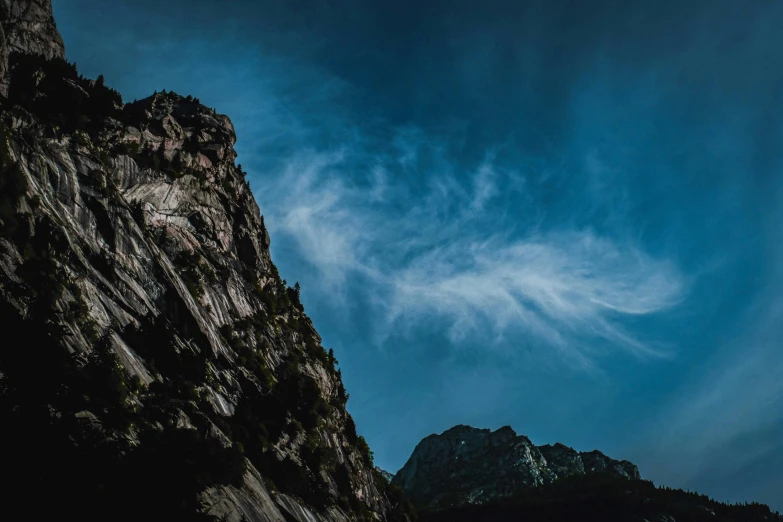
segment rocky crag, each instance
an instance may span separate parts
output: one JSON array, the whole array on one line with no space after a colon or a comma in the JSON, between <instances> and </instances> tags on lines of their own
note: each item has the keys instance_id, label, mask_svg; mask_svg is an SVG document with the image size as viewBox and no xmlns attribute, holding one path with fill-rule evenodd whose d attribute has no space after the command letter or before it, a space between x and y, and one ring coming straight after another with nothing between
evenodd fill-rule
<instances>
[{"instance_id":1,"label":"rocky crag","mask_svg":"<svg viewBox=\"0 0 783 522\"><path fill-rule=\"evenodd\" d=\"M65 51L63 41L56 27L52 14L52 8L50 0L29 0L25 1L11 0L0 0L0 93L6 96L8 87L6 79L9 55L15 53L37 54L49 58L64 58Z\"/></svg>"},{"instance_id":2,"label":"rocky crag","mask_svg":"<svg viewBox=\"0 0 783 522\"><path fill-rule=\"evenodd\" d=\"M431 510L440 510L467 504L481 504L512 496L523 490L547 484L571 475L592 472L609 472L628 479L639 479L640 475L636 466L628 461L616 461L598 451L578 452L561 444L536 446L525 436L518 435L508 426L493 431L460 425L452 428L439 435L431 435L420 442L404 466L394 477L392 482L400 486L415 505Z\"/></svg>"},{"instance_id":3,"label":"rocky crag","mask_svg":"<svg viewBox=\"0 0 783 522\"><path fill-rule=\"evenodd\" d=\"M4 96L0 97L0 320L5 334L0 353L0 449L7 486L3 488L4 512L10 519L159 520L294 521L409 520L408 507L400 492L373 468L372 454L345 409L347 397L333 353L325 350L293 287L280 277L269 255L270 239L242 168L235 164L235 132L230 120L189 97L164 92L128 105L100 79L86 80L63 57L63 47L48 0L0 1L0 82Z\"/></svg>"}]
</instances>

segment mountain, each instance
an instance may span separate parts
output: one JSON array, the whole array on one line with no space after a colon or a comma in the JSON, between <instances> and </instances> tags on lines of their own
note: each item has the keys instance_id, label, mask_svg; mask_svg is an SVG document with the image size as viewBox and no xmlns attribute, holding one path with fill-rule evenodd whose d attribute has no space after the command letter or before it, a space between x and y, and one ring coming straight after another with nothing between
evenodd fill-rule
<instances>
[{"instance_id":1,"label":"mountain","mask_svg":"<svg viewBox=\"0 0 783 522\"><path fill-rule=\"evenodd\" d=\"M536 446L526 437L517 434L507 426L494 431L459 425L437 435L428 436L419 443L404 466L393 478L393 484L400 486L419 510L422 522L572 522L577 521L668 522L703 521L720 522L781 522L783 518L762 504L726 505L699 494L655 486L652 482L642 480L636 466L630 462L611 459L599 451L579 452L561 444Z\"/></svg>"},{"instance_id":2,"label":"mountain","mask_svg":"<svg viewBox=\"0 0 783 522\"><path fill-rule=\"evenodd\" d=\"M440 434L428 436L417 445L408 461L394 477L393 483L401 487L414 504L434 511L467 504L480 504L511 496L524 489L549 484L560 478L587 472L606 471L625 478L640 479L638 468L630 462L614 460L597 451L580 453L561 444L536 446L525 436L517 435L508 425L495 431L458 425Z\"/></svg>"},{"instance_id":3,"label":"mountain","mask_svg":"<svg viewBox=\"0 0 783 522\"><path fill-rule=\"evenodd\" d=\"M299 287L281 279L269 254L270 238L243 171L235 162L235 132L230 120L192 98L164 92L128 105L100 78L88 81L66 60L48 0L1 1L0 24L3 32L0 77L6 96L0 96L0 317L5 339L0 353L0 451L6 478L4 517L15 519L289 521L410 520L402 494L374 470L372 454L345 409L347 397L333 352L325 350L299 299Z\"/></svg>"}]
</instances>

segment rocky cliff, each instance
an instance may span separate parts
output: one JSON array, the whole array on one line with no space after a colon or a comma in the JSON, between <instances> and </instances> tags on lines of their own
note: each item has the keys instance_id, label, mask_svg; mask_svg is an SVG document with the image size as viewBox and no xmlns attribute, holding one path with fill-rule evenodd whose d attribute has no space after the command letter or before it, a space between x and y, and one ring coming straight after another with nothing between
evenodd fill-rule
<instances>
[{"instance_id":1,"label":"rocky cliff","mask_svg":"<svg viewBox=\"0 0 783 522\"><path fill-rule=\"evenodd\" d=\"M347 398L333 353L325 350L299 299L299 289L281 279L269 255L270 239L244 173L235 162L235 132L230 120L189 97L163 92L132 104L123 104L121 96L98 80L86 80L66 61L48 0L0 1L3 38L0 63L4 97L0 97L0 318L5 338L0 354L0 446L5 475L14 478L4 492L4 513L17 512L33 519L78 517L83 520L170 520L289 521L408 520L405 501L372 466L372 454L344 408ZM21 499L37 497L45 502L30 503Z\"/></svg>"},{"instance_id":2,"label":"rocky cliff","mask_svg":"<svg viewBox=\"0 0 783 522\"><path fill-rule=\"evenodd\" d=\"M52 14L52 8L50 0L0 0L0 93L6 96L8 84L5 78L8 68L9 54L16 53L38 54L48 58L64 58L65 51L63 41L56 27Z\"/></svg>"},{"instance_id":3,"label":"rocky cliff","mask_svg":"<svg viewBox=\"0 0 783 522\"><path fill-rule=\"evenodd\" d=\"M433 511L468 504L481 504L512 496L526 489L549 484L558 479L588 472L607 472L629 479L640 479L638 468L628 461L616 461L598 451L578 452L561 444L536 446L525 436L518 435L508 426L494 431L457 425L441 434L428 436L419 443L404 466L394 477L393 482L403 489L414 504Z\"/></svg>"}]
</instances>

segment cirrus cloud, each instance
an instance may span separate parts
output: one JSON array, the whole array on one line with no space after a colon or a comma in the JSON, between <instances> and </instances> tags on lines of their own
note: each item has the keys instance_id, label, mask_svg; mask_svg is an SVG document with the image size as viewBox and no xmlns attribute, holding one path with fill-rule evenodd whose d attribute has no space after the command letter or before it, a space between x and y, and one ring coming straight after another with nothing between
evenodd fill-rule
<instances>
[{"instance_id":1,"label":"cirrus cloud","mask_svg":"<svg viewBox=\"0 0 783 522\"><path fill-rule=\"evenodd\" d=\"M300 151L285 166L283 176L262 197L273 235L294 244L300 255L318 271L320 289L340 298L355 275L366 280L364 300L382 311L372 327L381 342L392 332L407 331L425 321L441 320L452 342L457 343L476 333L493 333L498 340L510 331L525 331L543 348L552 349L581 368L595 368L594 359L611 345L638 356L665 356L667 351L637 338L623 326L623 317L656 314L682 301L688 282L672 261L652 257L626 239L601 236L591 229L560 228L544 230L536 222L516 223L505 217L502 187L513 187L524 198L525 173L497 164L492 153L472 172L461 172L436 140L408 130L396 138L396 153L369 155L354 143L335 152ZM419 176L423 189L416 192L400 181L401 169ZM425 153L434 158L428 171L416 158Z\"/></svg>"}]
</instances>

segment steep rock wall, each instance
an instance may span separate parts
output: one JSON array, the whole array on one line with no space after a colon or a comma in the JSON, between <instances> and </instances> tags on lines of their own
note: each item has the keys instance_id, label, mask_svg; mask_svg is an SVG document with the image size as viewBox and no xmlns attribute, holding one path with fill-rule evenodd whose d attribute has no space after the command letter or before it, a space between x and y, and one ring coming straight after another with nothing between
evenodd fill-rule
<instances>
[{"instance_id":1,"label":"steep rock wall","mask_svg":"<svg viewBox=\"0 0 783 522\"><path fill-rule=\"evenodd\" d=\"M50 501L39 506L10 505L43 517L50 510L59 516L78 513L82 519L201 519L287 521L407 520L406 506L374 468L369 449L344 408L347 398L334 355L326 350L299 300L298 291L281 279L269 255L270 239L244 173L235 163L235 132L230 120L192 98L164 92L127 106L102 80L86 80L62 58L64 50L47 1L7 2L0 3L8 68L3 70L7 97L0 100L0 318L8 340L0 353L0 414L5 428L0 436L4 462L17 452L29 460L5 471L17 477L8 498L22 498L32 485L43 490Z\"/></svg>"},{"instance_id":2,"label":"steep rock wall","mask_svg":"<svg viewBox=\"0 0 783 522\"><path fill-rule=\"evenodd\" d=\"M65 52L63 41L56 27L52 13L52 8L50 0L0 0L0 93L6 96L8 84L6 78L9 54L16 53L38 54L49 58L64 58Z\"/></svg>"}]
</instances>

